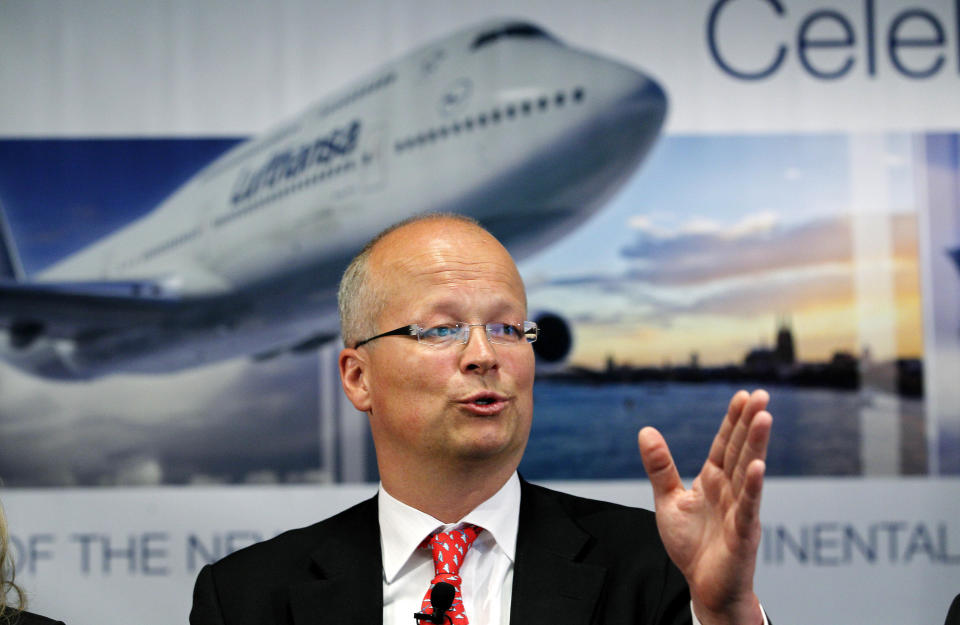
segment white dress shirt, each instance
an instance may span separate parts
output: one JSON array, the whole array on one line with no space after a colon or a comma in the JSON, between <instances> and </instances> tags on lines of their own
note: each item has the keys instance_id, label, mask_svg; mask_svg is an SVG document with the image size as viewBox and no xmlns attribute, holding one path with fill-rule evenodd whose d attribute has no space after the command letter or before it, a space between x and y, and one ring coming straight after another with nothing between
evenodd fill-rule
<instances>
[{"instance_id":1,"label":"white dress shirt","mask_svg":"<svg viewBox=\"0 0 960 625\"><path fill-rule=\"evenodd\" d=\"M519 518L520 484L516 472L499 491L456 523L446 524L395 499L380 485L378 505L383 565L383 625L414 625L413 614L420 611L423 599L435 575L431 550L418 547L430 533L439 528L445 531L468 522L484 528L465 555L460 569L463 609L472 625L509 625L513 569Z\"/></svg>"},{"instance_id":2,"label":"white dress shirt","mask_svg":"<svg viewBox=\"0 0 960 625\"><path fill-rule=\"evenodd\" d=\"M435 574L431 549L418 547L430 533L439 528L445 531L468 522L484 529L467 552L460 569L461 590L464 612L472 625L509 625L513 575L521 493L519 479L515 471L510 479L492 496L456 523L446 524L394 498L380 485L378 496L378 506L383 568L383 625L415 625L414 613L420 612L423 599ZM701 625L695 614L691 602L692 625ZM768 622L764 612L764 625Z\"/></svg>"}]
</instances>

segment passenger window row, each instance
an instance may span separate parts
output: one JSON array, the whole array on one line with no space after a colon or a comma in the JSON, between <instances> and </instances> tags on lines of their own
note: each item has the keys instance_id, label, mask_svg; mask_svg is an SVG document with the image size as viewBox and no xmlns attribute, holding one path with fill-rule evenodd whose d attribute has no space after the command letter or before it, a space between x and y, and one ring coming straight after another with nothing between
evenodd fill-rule
<instances>
[{"instance_id":1,"label":"passenger window row","mask_svg":"<svg viewBox=\"0 0 960 625\"><path fill-rule=\"evenodd\" d=\"M482 112L437 128L432 128L394 143L395 152L401 152L448 137L483 129L531 115L547 112L551 108L560 109L569 104L581 104L585 98L585 90L581 87L577 87L569 92L559 91L551 97L543 95L535 99L526 99L516 103L511 103L488 112Z\"/></svg>"},{"instance_id":2,"label":"passenger window row","mask_svg":"<svg viewBox=\"0 0 960 625\"><path fill-rule=\"evenodd\" d=\"M169 251L197 238L200 234L200 228L196 227L191 230L183 233L149 249L142 253L138 256L125 260L119 264L120 269L128 269L141 263L149 260L161 254Z\"/></svg>"},{"instance_id":3,"label":"passenger window row","mask_svg":"<svg viewBox=\"0 0 960 625\"><path fill-rule=\"evenodd\" d=\"M391 72L349 93L335 101L322 107L318 113L318 117L324 117L339 109L352 103L359 99L391 84L396 81L396 72Z\"/></svg>"},{"instance_id":4,"label":"passenger window row","mask_svg":"<svg viewBox=\"0 0 960 625\"><path fill-rule=\"evenodd\" d=\"M200 232L198 227L193 229L150 249L143 254L144 261L146 260L184 244L197 237Z\"/></svg>"}]
</instances>

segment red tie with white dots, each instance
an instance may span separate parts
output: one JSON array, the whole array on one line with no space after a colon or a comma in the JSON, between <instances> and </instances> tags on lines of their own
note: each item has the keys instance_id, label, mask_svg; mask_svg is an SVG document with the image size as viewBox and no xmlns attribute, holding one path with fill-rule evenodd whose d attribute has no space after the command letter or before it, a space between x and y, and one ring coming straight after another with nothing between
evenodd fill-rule
<instances>
[{"instance_id":1,"label":"red tie with white dots","mask_svg":"<svg viewBox=\"0 0 960 625\"><path fill-rule=\"evenodd\" d=\"M437 582L445 582L451 584L455 589L455 593L453 603L446 613L450 620L443 619L445 623L451 622L455 625L468 625L469 621L464 613L461 594L461 579L459 575L459 569L468 550L476 538L483 530L479 527L472 525L466 524L460 527L443 532L435 532L423 542L432 549L435 571L435 576L431 582L431 586L427 591L422 604L421 612L428 614L432 613L430 598L431 591Z\"/></svg>"}]
</instances>

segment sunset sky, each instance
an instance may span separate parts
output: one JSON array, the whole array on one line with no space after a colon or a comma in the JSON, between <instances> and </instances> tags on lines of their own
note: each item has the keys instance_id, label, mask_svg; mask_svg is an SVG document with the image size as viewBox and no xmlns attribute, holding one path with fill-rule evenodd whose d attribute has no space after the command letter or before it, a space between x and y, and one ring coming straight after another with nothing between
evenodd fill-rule
<instances>
[{"instance_id":1,"label":"sunset sky","mask_svg":"<svg viewBox=\"0 0 960 625\"><path fill-rule=\"evenodd\" d=\"M703 366L740 362L750 348L773 343L778 319L787 318L793 328L799 359L806 361L826 360L838 349L859 354L866 344L875 359L922 355L921 313L911 146L908 136L873 137L884 149L866 164L854 160L850 137L843 135L788 136L700 136L663 138L635 178L592 221L544 252L521 263L530 294L531 309L560 311L572 321L575 335L573 363L600 367L611 354L619 364L686 364L696 351ZM851 171L866 166L884 191L886 199L854 214L857 201Z\"/></svg>"}]
</instances>

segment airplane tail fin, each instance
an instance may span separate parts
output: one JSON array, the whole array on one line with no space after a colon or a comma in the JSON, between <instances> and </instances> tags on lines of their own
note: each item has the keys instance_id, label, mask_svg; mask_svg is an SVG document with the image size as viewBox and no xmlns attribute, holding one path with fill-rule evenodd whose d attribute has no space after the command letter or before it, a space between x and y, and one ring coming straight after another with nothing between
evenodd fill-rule
<instances>
[{"instance_id":1,"label":"airplane tail fin","mask_svg":"<svg viewBox=\"0 0 960 625\"><path fill-rule=\"evenodd\" d=\"M20 282L24 280L25 276L18 252L1 202L0 204L0 280L10 280Z\"/></svg>"}]
</instances>

